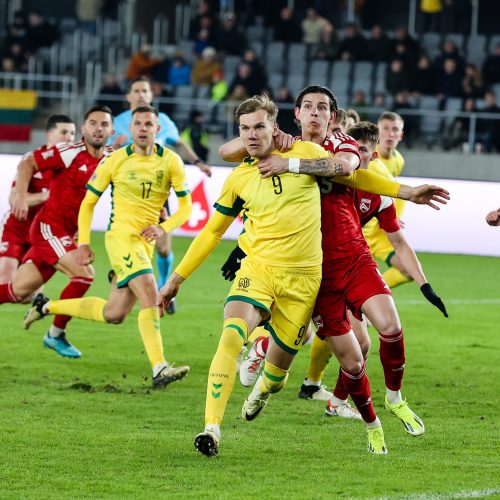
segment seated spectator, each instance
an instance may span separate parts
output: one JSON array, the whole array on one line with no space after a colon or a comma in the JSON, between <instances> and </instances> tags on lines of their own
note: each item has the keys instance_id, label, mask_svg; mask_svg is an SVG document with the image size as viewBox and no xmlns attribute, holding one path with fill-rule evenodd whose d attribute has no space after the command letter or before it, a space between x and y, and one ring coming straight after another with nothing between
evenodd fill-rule
<instances>
[{"instance_id":1,"label":"seated spectator","mask_svg":"<svg viewBox=\"0 0 500 500\"><path fill-rule=\"evenodd\" d=\"M329 21L322 17L318 15L316 9L312 8L308 8L306 14L306 18L302 21L301 25L302 31L302 42L310 46L317 45L320 41L322 32L330 26Z\"/></svg>"},{"instance_id":2,"label":"seated spectator","mask_svg":"<svg viewBox=\"0 0 500 500\"><path fill-rule=\"evenodd\" d=\"M227 101L233 105L228 106L226 112L227 112L226 119L227 125L223 131L224 138L231 136L237 136L239 133L239 128L237 123L234 118L235 111L239 104L250 97L243 85L235 85L231 92L227 98ZM228 125L232 124L232 128Z\"/></svg>"},{"instance_id":3,"label":"seated spectator","mask_svg":"<svg viewBox=\"0 0 500 500\"><path fill-rule=\"evenodd\" d=\"M462 97L463 95L462 84L463 74L457 66L456 60L452 58L448 59L445 59L442 67L438 68L437 81L437 85L436 89L438 94L438 97L444 101L447 97Z\"/></svg>"},{"instance_id":4,"label":"seated spectator","mask_svg":"<svg viewBox=\"0 0 500 500\"><path fill-rule=\"evenodd\" d=\"M352 112L356 113L357 117L355 124L362 120L366 120L367 118L365 108L369 107L369 102L368 104L366 93L362 90L358 90L354 92L351 101L351 105L356 109L347 109L346 112L348 117L352 116L356 119L356 115L352 115Z\"/></svg>"},{"instance_id":5,"label":"seated spectator","mask_svg":"<svg viewBox=\"0 0 500 500\"><path fill-rule=\"evenodd\" d=\"M193 51L198 57L206 47L210 46L214 46L216 43L216 30L214 27L213 20L210 16L205 16L201 18L199 31L194 35L194 44Z\"/></svg>"},{"instance_id":6,"label":"seated spectator","mask_svg":"<svg viewBox=\"0 0 500 500\"><path fill-rule=\"evenodd\" d=\"M371 36L368 41L368 54L367 56L370 61L377 62L385 62L389 60L391 49L391 42L389 38L385 33L382 28L379 24L375 24L372 28L371 32Z\"/></svg>"},{"instance_id":7,"label":"seated spectator","mask_svg":"<svg viewBox=\"0 0 500 500\"><path fill-rule=\"evenodd\" d=\"M141 76L145 76L151 78L153 72L156 66L160 65L165 60L162 58L151 58L151 48L148 44L144 44L135 54L133 54L129 62L126 72L126 79L131 81Z\"/></svg>"},{"instance_id":8,"label":"seated spectator","mask_svg":"<svg viewBox=\"0 0 500 500\"><path fill-rule=\"evenodd\" d=\"M174 96L165 85L164 83L154 80L150 82L154 105L158 111L166 114L172 116L174 109L173 102L165 102L164 99L170 99Z\"/></svg>"},{"instance_id":9,"label":"seated spectator","mask_svg":"<svg viewBox=\"0 0 500 500\"><path fill-rule=\"evenodd\" d=\"M201 29L207 29L207 23L206 19L208 18L210 21L208 24L212 27L214 20L209 2L205 0L200 0L197 7L196 15L192 18L190 22L189 33L189 39L194 41Z\"/></svg>"},{"instance_id":10,"label":"seated spectator","mask_svg":"<svg viewBox=\"0 0 500 500\"><path fill-rule=\"evenodd\" d=\"M181 132L180 137L184 142L188 144L191 148L203 162L208 162L209 144L209 138L208 133L204 126L204 114L197 110L191 110L189 121L185 129Z\"/></svg>"},{"instance_id":11,"label":"seated spectator","mask_svg":"<svg viewBox=\"0 0 500 500\"><path fill-rule=\"evenodd\" d=\"M233 94L234 88L238 86L242 86L245 90L247 95L251 96L260 94L267 89L266 87L262 87L260 82L254 79L251 67L248 63L240 63L237 69L236 75L230 86L229 94Z\"/></svg>"},{"instance_id":12,"label":"seated spectator","mask_svg":"<svg viewBox=\"0 0 500 500\"><path fill-rule=\"evenodd\" d=\"M10 57L3 57L1 61L1 71L7 73L11 73L16 72L16 69L15 64L12 58Z\"/></svg>"},{"instance_id":13,"label":"seated spectator","mask_svg":"<svg viewBox=\"0 0 500 500\"><path fill-rule=\"evenodd\" d=\"M403 116L404 117L405 141L406 145L411 148L418 130L419 117L412 114L406 114L405 111L416 109L416 104L408 91L402 91L395 94L393 105L391 110Z\"/></svg>"},{"instance_id":14,"label":"seated spectator","mask_svg":"<svg viewBox=\"0 0 500 500\"><path fill-rule=\"evenodd\" d=\"M366 39L359 31L358 26L354 23L350 23L345 27L344 38L340 43L339 52L339 58L344 61L355 61L366 60L368 56L368 44Z\"/></svg>"},{"instance_id":15,"label":"seated spectator","mask_svg":"<svg viewBox=\"0 0 500 500\"><path fill-rule=\"evenodd\" d=\"M18 42L14 42L7 46L5 50L2 55L2 58L10 58L13 62L14 67L16 72L26 72L28 65L28 54L23 50L23 46Z\"/></svg>"},{"instance_id":16,"label":"seated spectator","mask_svg":"<svg viewBox=\"0 0 500 500\"><path fill-rule=\"evenodd\" d=\"M419 59L416 67L413 73L411 89L410 89L416 96L425 95L435 95L437 88L437 73L429 58L425 55L421 55Z\"/></svg>"},{"instance_id":17,"label":"seated spectator","mask_svg":"<svg viewBox=\"0 0 500 500\"><path fill-rule=\"evenodd\" d=\"M60 34L58 28L47 21L41 13L37 11L32 11L28 14L27 37L29 45L32 50L37 50L41 47L49 47L60 38Z\"/></svg>"},{"instance_id":18,"label":"seated spectator","mask_svg":"<svg viewBox=\"0 0 500 500\"><path fill-rule=\"evenodd\" d=\"M286 85L282 85L278 90L278 92L274 99L277 104L279 109L278 116L278 122L280 130L292 135L298 135L298 128L295 119L293 106L295 101L288 88ZM281 104L286 104L292 106L290 109L286 109L281 106Z\"/></svg>"},{"instance_id":19,"label":"seated spectator","mask_svg":"<svg viewBox=\"0 0 500 500\"><path fill-rule=\"evenodd\" d=\"M462 145L463 152L468 152L469 148L468 146L470 122L470 113L477 112L475 98L468 97L463 102L461 111L469 115L465 116L456 117L450 126L445 131L443 138L443 148L447 151Z\"/></svg>"},{"instance_id":20,"label":"seated spectator","mask_svg":"<svg viewBox=\"0 0 500 500\"><path fill-rule=\"evenodd\" d=\"M299 23L295 17L292 9L288 7L281 8L279 19L276 22L274 28L274 40L288 43L299 42L301 39L302 31Z\"/></svg>"},{"instance_id":21,"label":"seated spectator","mask_svg":"<svg viewBox=\"0 0 500 500\"><path fill-rule=\"evenodd\" d=\"M179 86L190 85L191 81L191 68L184 58L182 54L177 54L172 61L169 69L168 78L168 84L174 88Z\"/></svg>"},{"instance_id":22,"label":"seated spectator","mask_svg":"<svg viewBox=\"0 0 500 500\"><path fill-rule=\"evenodd\" d=\"M194 63L191 74L191 80L194 85L204 86L212 84L214 73L223 73L221 64L218 61L216 52L213 47L206 47L203 51L200 58Z\"/></svg>"},{"instance_id":23,"label":"seated spectator","mask_svg":"<svg viewBox=\"0 0 500 500\"><path fill-rule=\"evenodd\" d=\"M224 15L222 25L217 32L216 37L216 49L226 55L241 55L247 44L246 38L242 33L237 23L237 19L235 13L229 12Z\"/></svg>"},{"instance_id":24,"label":"seated spectator","mask_svg":"<svg viewBox=\"0 0 500 500\"><path fill-rule=\"evenodd\" d=\"M410 89L410 76L409 72L405 67L402 60L396 59L392 61L387 69L386 76L386 88L389 93L393 95L397 94L398 92L407 91Z\"/></svg>"},{"instance_id":25,"label":"seated spectator","mask_svg":"<svg viewBox=\"0 0 500 500\"><path fill-rule=\"evenodd\" d=\"M337 58L340 46L340 42L337 34L333 25L330 24L328 27L323 30L320 41L313 47L312 57L316 59L326 60L331 61Z\"/></svg>"},{"instance_id":26,"label":"seated spectator","mask_svg":"<svg viewBox=\"0 0 500 500\"><path fill-rule=\"evenodd\" d=\"M263 89L267 88L267 74L265 68L259 59L254 49L248 47L244 52L242 59L242 61L250 66L251 70L252 76L255 80L255 86Z\"/></svg>"},{"instance_id":27,"label":"seated spectator","mask_svg":"<svg viewBox=\"0 0 500 500\"><path fill-rule=\"evenodd\" d=\"M372 110L367 113L367 121L371 122L376 123L382 111L388 109L387 96L385 92L378 92L374 94L372 106Z\"/></svg>"},{"instance_id":28,"label":"seated spectator","mask_svg":"<svg viewBox=\"0 0 500 500\"><path fill-rule=\"evenodd\" d=\"M436 57L434 63L437 68L443 67L445 59L452 59L454 60L459 71L463 72L465 68L465 59L460 53L454 41L448 39L444 41L442 47L442 51L440 55Z\"/></svg>"},{"instance_id":29,"label":"seated spectator","mask_svg":"<svg viewBox=\"0 0 500 500\"><path fill-rule=\"evenodd\" d=\"M347 130L357 123L359 123L361 120L360 116L356 110L351 108L349 108L345 110L345 123L344 121L345 130Z\"/></svg>"},{"instance_id":30,"label":"seated spectator","mask_svg":"<svg viewBox=\"0 0 500 500\"><path fill-rule=\"evenodd\" d=\"M410 64L417 62L420 52L420 47L417 41L409 35L408 30L405 26L399 26L395 31L391 44L390 59L396 58L403 59Z\"/></svg>"},{"instance_id":31,"label":"seated spectator","mask_svg":"<svg viewBox=\"0 0 500 500\"><path fill-rule=\"evenodd\" d=\"M487 57L483 65L482 73L486 84L488 85L492 85L500 82L500 43L497 44L494 49L494 52Z\"/></svg>"},{"instance_id":32,"label":"seated spectator","mask_svg":"<svg viewBox=\"0 0 500 500\"><path fill-rule=\"evenodd\" d=\"M462 83L463 89L463 93L464 97L483 98L485 91L485 87L481 73L476 65L470 63L466 64L464 77Z\"/></svg>"},{"instance_id":33,"label":"seated spectator","mask_svg":"<svg viewBox=\"0 0 500 500\"><path fill-rule=\"evenodd\" d=\"M487 152L500 151L500 133L499 120L491 118L477 118L476 136L480 142L484 145L484 150ZM484 94L485 105L480 111L483 113L487 113L496 114L500 113L500 107L497 105L495 93L489 91Z\"/></svg>"},{"instance_id":34,"label":"seated spectator","mask_svg":"<svg viewBox=\"0 0 500 500\"><path fill-rule=\"evenodd\" d=\"M107 74L104 78L103 84L99 91L98 99L96 100L96 104L108 106L111 110L113 116L116 116L129 108L128 104L124 102L123 98L124 92L119 84L117 76L114 74ZM109 99L108 96L116 96L118 99Z\"/></svg>"}]
</instances>

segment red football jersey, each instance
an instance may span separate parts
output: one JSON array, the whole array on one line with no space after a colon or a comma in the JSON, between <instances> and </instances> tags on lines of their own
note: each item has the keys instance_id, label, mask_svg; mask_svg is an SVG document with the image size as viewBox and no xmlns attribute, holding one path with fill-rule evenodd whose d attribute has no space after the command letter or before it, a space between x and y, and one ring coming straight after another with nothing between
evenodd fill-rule
<instances>
[{"instance_id":1,"label":"red football jersey","mask_svg":"<svg viewBox=\"0 0 500 500\"><path fill-rule=\"evenodd\" d=\"M361 226L363 226L374 217L378 219L380 228L388 233L392 233L401 229L400 225L397 218L394 202L392 198L362 191L360 190L356 190L356 207L360 220Z\"/></svg>"},{"instance_id":2,"label":"red football jersey","mask_svg":"<svg viewBox=\"0 0 500 500\"><path fill-rule=\"evenodd\" d=\"M367 244L362 234L359 217L355 205L355 189L334 182L329 178L317 177L321 195L323 260L325 261L353 256L369 251ZM335 132L330 138L326 138L323 144L324 149L335 154L341 152L350 152L355 154L359 157L358 145L352 137L340 132Z\"/></svg>"},{"instance_id":3,"label":"red football jersey","mask_svg":"<svg viewBox=\"0 0 500 500\"><path fill-rule=\"evenodd\" d=\"M40 172L53 171L53 179L51 184L49 198L39 212L38 219L44 222L63 226L69 234L75 233L77 229L77 223L79 208L87 190L85 186L102 158L96 158L89 154L85 144L83 140L72 144L59 144L43 152L35 151L34 159ZM106 148L103 157L113 150Z\"/></svg>"}]
</instances>

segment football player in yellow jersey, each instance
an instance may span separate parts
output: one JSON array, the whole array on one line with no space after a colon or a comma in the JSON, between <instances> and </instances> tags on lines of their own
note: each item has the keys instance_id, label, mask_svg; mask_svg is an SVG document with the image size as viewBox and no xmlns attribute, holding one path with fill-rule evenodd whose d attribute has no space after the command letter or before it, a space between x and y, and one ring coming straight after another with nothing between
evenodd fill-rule
<instances>
[{"instance_id":1,"label":"football player in yellow jersey","mask_svg":"<svg viewBox=\"0 0 500 500\"><path fill-rule=\"evenodd\" d=\"M296 142L288 153L277 153L274 138L278 131L276 122L277 106L265 96L256 96L243 102L235 112L243 145L249 155L227 178L212 215L205 227L194 240L183 259L160 292L160 304L165 309L171 299L176 296L181 285L213 250L236 216L243 210L245 229L239 237L239 244L247 256L238 272L225 303L223 328L217 351L209 370L206 401L205 430L195 437L195 448L207 456L217 456L221 434L220 429L226 406L234 385L237 371L237 358L250 333L264 321L271 336L263 371L242 407L242 418L247 421L255 419L267 403L271 394L281 391L288 376L288 370L296 354L303 344L321 279L321 263L320 200L318 187L314 177L291 172L263 179L258 168L260 159L272 152L287 158L295 168L304 159L324 158L323 167L329 176L344 176L356 168L358 157L354 155L340 155L334 159L321 146L305 141ZM400 185L391 183L390 190L398 190Z\"/></svg>"},{"instance_id":2,"label":"football player in yellow jersey","mask_svg":"<svg viewBox=\"0 0 500 500\"><path fill-rule=\"evenodd\" d=\"M376 150L378 156L377 160L370 162L368 169L393 180L397 178L402 172L405 164L403 156L396 149L403 137L404 122L401 116L393 112L383 112L378 120L379 140ZM384 231L380 229L377 219L373 219L363 227L363 234L370 248L372 255L377 259L386 263L389 267L383 274L384 279L391 289L401 284L411 281L412 279L396 254L393 246L388 239ZM395 199L395 206L398 219L401 219L404 210L405 200Z\"/></svg>"},{"instance_id":3,"label":"football player in yellow jersey","mask_svg":"<svg viewBox=\"0 0 500 500\"><path fill-rule=\"evenodd\" d=\"M190 371L188 366L173 367L165 360L160 329L159 310L156 304L158 292L151 261L156 239L186 222L191 214L191 199L186 181L183 162L176 153L155 144L156 134L159 130L157 109L149 106L139 106L133 112L130 128L134 143L114 152L102 160L87 185L87 193L81 205L78 218L79 242L76 259L80 265L90 265L94 259L94 254L90 246L90 228L95 205L108 186L112 184L112 211L105 239L106 250L113 269L112 289L108 300L96 297L85 297L80 299L52 300L42 296L32 307L25 320L25 327L48 314L60 314L119 325L130 312L136 301L139 301L138 327L153 371L153 386L159 388L184 377ZM160 211L166 200L172 186L179 200L179 210L162 224L158 224Z\"/></svg>"}]
</instances>

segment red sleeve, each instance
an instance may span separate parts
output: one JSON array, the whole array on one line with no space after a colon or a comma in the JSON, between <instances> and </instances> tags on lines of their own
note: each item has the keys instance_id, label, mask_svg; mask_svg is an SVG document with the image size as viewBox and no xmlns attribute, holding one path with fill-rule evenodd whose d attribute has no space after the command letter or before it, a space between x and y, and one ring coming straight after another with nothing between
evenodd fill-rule
<instances>
[{"instance_id":1,"label":"red sleeve","mask_svg":"<svg viewBox=\"0 0 500 500\"><path fill-rule=\"evenodd\" d=\"M33 152L34 160L37 166L38 170L42 171L49 170L53 170L66 167L64 163L57 146L44 150L38 149Z\"/></svg>"},{"instance_id":2,"label":"red sleeve","mask_svg":"<svg viewBox=\"0 0 500 500\"><path fill-rule=\"evenodd\" d=\"M397 218L394 202L387 207L376 213L375 215L378 220L381 229L388 233L393 233L400 230L401 228Z\"/></svg>"},{"instance_id":3,"label":"red sleeve","mask_svg":"<svg viewBox=\"0 0 500 500\"><path fill-rule=\"evenodd\" d=\"M332 152L335 154L341 152L347 152L355 154L359 159L360 157L357 141L350 136L341 132L336 132L331 135L329 139L332 143L333 147Z\"/></svg>"}]
</instances>

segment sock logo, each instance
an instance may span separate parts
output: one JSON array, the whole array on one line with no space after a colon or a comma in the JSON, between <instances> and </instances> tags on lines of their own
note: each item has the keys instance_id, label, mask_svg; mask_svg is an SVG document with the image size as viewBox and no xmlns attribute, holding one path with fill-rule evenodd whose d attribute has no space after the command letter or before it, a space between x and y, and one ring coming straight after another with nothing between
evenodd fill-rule
<instances>
[{"instance_id":1,"label":"sock logo","mask_svg":"<svg viewBox=\"0 0 500 500\"><path fill-rule=\"evenodd\" d=\"M223 383L218 384L214 383L212 383L213 388L212 393L213 398L216 399L220 397L221 393L220 388L221 390L222 384ZM218 392L215 391L217 390Z\"/></svg>"}]
</instances>

